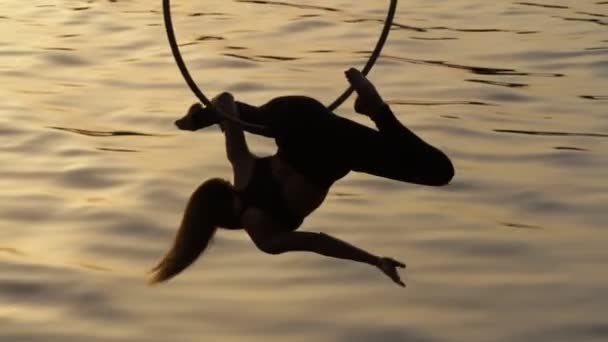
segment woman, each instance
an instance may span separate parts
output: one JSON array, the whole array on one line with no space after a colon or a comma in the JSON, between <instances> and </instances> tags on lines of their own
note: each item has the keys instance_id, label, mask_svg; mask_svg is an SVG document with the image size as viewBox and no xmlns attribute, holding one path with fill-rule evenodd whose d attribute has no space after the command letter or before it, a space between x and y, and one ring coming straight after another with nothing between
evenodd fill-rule
<instances>
[{"instance_id":1,"label":"woman","mask_svg":"<svg viewBox=\"0 0 608 342\"><path fill-rule=\"evenodd\" d=\"M222 179L212 179L203 183L191 196L172 248L152 271L151 284L170 279L194 262L207 247L217 228L244 229L259 249L272 255L293 251L308 251L331 257L366 263L377 267L400 286L405 286L396 269L406 265L391 258L377 256L324 233L302 232L297 231L304 219L322 204L332 184L353 170L392 179L419 184L439 186L447 184L455 173L450 161L442 152L425 142L399 123L371 83L356 68L346 71L346 76L358 95L355 105L356 112L369 116L376 123L377 131L333 114L316 100L304 97L283 97L275 99L260 107L235 102L230 94L224 93L213 100L214 105L224 112L246 122L265 126L265 135L275 139L279 150L274 156L260 158L255 156L249 151L242 128L230 121L222 120L212 110L193 105L187 115L175 123L180 129L195 130L219 123L225 134L227 155L233 167L234 185Z\"/></svg>"}]
</instances>

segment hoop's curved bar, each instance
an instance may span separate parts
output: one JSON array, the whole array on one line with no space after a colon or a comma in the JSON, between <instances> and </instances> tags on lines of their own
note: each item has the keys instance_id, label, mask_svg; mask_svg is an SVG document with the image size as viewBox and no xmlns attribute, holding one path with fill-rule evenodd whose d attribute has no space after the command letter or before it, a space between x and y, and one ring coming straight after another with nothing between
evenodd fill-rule
<instances>
[{"instance_id":1,"label":"hoop's curved bar","mask_svg":"<svg viewBox=\"0 0 608 342\"><path fill-rule=\"evenodd\" d=\"M366 75L370 72L375 63L379 57L386 42L393 24L394 18L396 11L398 0L391 0L391 2L386 19L385 20L384 26L378 41L375 48L368 61L364 67L361 72ZM328 107L329 111L333 111L343 104L344 101L348 99L355 89L351 86L332 103Z\"/></svg>"},{"instance_id":2,"label":"hoop's curved bar","mask_svg":"<svg viewBox=\"0 0 608 342\"><path fill-rule=\"evenodd\" d=\"M176 63L184 79L192 91L196 96L206 107L210 107L224 118L240 126L241 128L254 133L265 135L270 135L269 129L264 126L256 125L245 122L225 113L214 106L211 102L198 87L192 78L183 60L177 43L173 26L170 5L170 0L163 0L163 14L167 36Z\"/></svg>"},{"instance_id":3,"label":"hoop's curved bar","mask_svg":"<svg viewBox=\"0 0 608 342\"><path fill-rule=\"evenodd\" d=\"M170 0L163 0L163 14L167 36L174 58L179 69L186 82L192 91L205 106L212 108L226 119L237 124L243 128L252 132L269 133L267 128L263 126L250 124L226 114L216 108L198 87L192 78L181 55L176 39L171 16ZM383 29L375 48L362 71L363 75L367 75L372 68L379 57L384 46L388 38L394 19L398 0L391 0L388 12ZM331 104L327 107L332 111L338 108L354 91L353 87L351 86Z\"/></svg>"}]
</instances>

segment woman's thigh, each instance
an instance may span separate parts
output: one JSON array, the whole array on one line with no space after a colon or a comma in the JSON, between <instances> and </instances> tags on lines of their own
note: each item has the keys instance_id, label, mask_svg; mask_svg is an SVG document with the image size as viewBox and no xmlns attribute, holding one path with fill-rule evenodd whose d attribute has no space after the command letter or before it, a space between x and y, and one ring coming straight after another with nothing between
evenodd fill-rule
<instances>
[{"instance_id":1,"label":"woman's thigh","mask_svg":"<svg viewBox=\"0 0 608 342\"><path fill-rule=\"evenodd\" d=\"M262 107L274 132L280 156L304 175L323 185L328 185L343 177L352 170L391 179L422 184L435 185L445 183L442 175L452 169L449 161L440 151L424 144L412 145L408 139L401 139L397 136L389 136L369 127L336 115L330 111L322 104L312 98L291 96L277 98Z\"/></svg>"}]
</instances>

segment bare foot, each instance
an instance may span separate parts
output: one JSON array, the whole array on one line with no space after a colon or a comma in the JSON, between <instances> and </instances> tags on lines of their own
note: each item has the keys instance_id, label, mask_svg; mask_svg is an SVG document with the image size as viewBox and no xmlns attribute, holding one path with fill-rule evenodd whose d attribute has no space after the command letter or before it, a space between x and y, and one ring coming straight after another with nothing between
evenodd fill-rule
<instances>
[{"instance_id":1,"label":"bare foot","mask_svg":"<svg viewBox=\"0 0 608 342\"><path fill-rule=\"evenodd\" d=\"M212 108L204 108L198 103L194 103L189 109L186 115L180 119L176 120L175 124L178 128L182 130L195 131L212 125L219 122L217 115Z\"/></svg>"},{"instance_id":2,"label":"bare foot","mask_svg":"<svg viewBox=\"0 0 608 342\"><path fill-rule=\"evenodd\" d=\"M372 117L384 104L383 100L372 83L358 70L353 67L345 72L346 77L358 95L358 96L355 102L355 111L362 114Z\"/></svg>"}]
</instances>

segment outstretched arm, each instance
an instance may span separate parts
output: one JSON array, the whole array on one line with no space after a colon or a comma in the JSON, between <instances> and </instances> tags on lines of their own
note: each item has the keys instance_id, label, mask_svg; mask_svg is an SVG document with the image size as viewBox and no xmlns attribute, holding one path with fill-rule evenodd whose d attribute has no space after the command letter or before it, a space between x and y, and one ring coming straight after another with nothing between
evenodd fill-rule
<instances>
[{"instance_id":1,"label":"outstretched arm","mask_svg":"<svg viewBox=\"0 0 608 342\"><path fill-rule=\"evenodd\" d=\"M247 224L245 229L257 247L266 253L273 254L279 254L298 251L311 252L330 257L354 261L368 264L377 267L396 283L401 286L406 286L401 280L397 271L397 267L405 268L404 264L390 258L380 257L344 241L323 233L303 232L295 232L273 233L281 230L276 229L268 229L269 226L262 227L261 224L270 224L272 223L260 216L261 214L248 210L245 214L244 221L248 221L253 224ZM257 216L252 223L251 215Z\"/></svg>"},{"instance_id":2,"label":"outstretched arm","mask_svg":"<svg viewBox=\"0 0 608 342\"><path fill-rule=\"evenodd\" d=\"M355 261L378 267L382 271L400 286L405 287L405 284L401 280L396 268L399 267L405 268L405 265L391 258L379 257L337 238L331 236L323 233L303 232L291 232L276 235L266 240L259 241L254 241L258 247L263 251L270 254L279 254L287 252L294 252L298 251L311 252L330 257Z\"/></svg>"}]
</instances>

